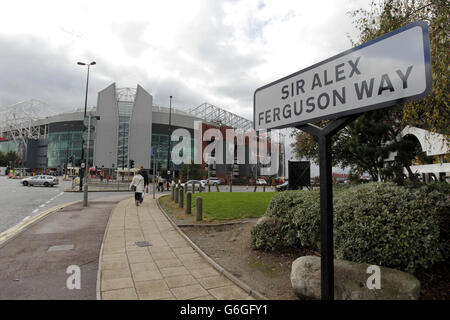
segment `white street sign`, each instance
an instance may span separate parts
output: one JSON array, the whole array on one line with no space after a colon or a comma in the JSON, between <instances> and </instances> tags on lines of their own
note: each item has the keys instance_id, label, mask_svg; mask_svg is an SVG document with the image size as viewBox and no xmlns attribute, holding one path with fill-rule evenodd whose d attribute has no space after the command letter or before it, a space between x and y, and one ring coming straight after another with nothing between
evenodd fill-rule
<instances>
[{"instance_id":1,"label":"white street sign","mask_svg":"<svg viewBox=\"0 0 450 320\"><path fill-rule=\"evenodd\" d=\"M331 119L381 108L408 101L423 98L431 91L432 83L428 26L426 22L417 22L396 30L366 43L257 89L254 95L254 126L256 130L299 126L303 124L316 122L320 120Z\"/></svg>"}]
</instances>

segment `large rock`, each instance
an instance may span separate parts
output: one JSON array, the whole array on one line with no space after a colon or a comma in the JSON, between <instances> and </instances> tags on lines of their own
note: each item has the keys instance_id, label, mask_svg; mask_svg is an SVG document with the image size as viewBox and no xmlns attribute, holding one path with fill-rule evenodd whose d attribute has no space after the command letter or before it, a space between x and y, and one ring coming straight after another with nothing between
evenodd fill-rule
<instances>
[{"instance_id":1,"label":"large rock","mask_svg":"<svg viewBox=\"0 0 450 320\"><path fill-rule=\"evenodd\" d=\"M367 280L373 273L367 273L367 269L370 265L335 259L334 264L335 276L334 281L335 283L334 296L336 300L414 300L418 299L420 290L420 282L412 275L398 270L382 267L380 267L380 289L371 289L367 288ZM320 257L312 256L304 256L295 260L292 265L291 274L291 282L296 295L301 298L310 298L321 299L321 280L320 267L321 261Z\"/></svg>"}]
</instances>

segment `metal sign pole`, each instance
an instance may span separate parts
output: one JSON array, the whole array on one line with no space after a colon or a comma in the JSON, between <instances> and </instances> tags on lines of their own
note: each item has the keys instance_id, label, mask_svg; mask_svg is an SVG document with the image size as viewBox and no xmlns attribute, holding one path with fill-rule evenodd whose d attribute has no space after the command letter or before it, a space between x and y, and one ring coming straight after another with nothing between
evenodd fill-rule
<instances>
[{"instance_id":1,"label":"metal sign pole","mask_svg":"<svg viewBox=\"0 0 450 320\"><path fill-rule=\"evenodd\" d=\"M88 202L88 182L89 166L89 151L90 143L91 123L91 115L89 112L88 123L88 132L86 154L86 159L84 171L84 188L83 193L84 191L83 198L83 206L87 208Z\"/></svg>"},{"instance_id":2,"label":"metal sign pole","mask_svg":"<svg viewBox=\"0 0 450 320\"><path fill-rule=\"evenodd\" d=\"M321 300L334 300L334 250L333 227L333 205L332 182L332 155L331 148L332 136L359 116L353 115L351 116L337 119L329 123L326 127L322 128L309 124L299 126L296 128L318 137L319 149L320 181L320 219L321 241Z\"/></svg>"}]
</instances>

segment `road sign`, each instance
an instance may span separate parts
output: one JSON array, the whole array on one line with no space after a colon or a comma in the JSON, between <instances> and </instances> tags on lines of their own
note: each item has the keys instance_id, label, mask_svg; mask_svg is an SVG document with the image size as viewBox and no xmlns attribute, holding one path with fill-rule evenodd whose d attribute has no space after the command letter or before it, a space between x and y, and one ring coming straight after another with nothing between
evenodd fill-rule
<instances>
[{"instance_id":1,"label":"road sign","mask_svg":"<svg viewBox=\"0 0 450 320\"><path fill-rule=\"evenodd\" d=\"M83 168L84 170L85 166L85 163L83 163L85 162L81 163L81 168Z\"/></svg>"},{"instance_id":2,"label":"road sign","mask_svg":"<svg viewBox=\"0 0 450 320\"><path fill-rule=\"evenodd\" d=\"M259 130L298 126L303 124L341 117L389 106L411 100L423 98L431 91L432 83L428 26L426 22L416 22L375 39L257 89L254 94L254 129Z\"/></svg>"}]
</instances>

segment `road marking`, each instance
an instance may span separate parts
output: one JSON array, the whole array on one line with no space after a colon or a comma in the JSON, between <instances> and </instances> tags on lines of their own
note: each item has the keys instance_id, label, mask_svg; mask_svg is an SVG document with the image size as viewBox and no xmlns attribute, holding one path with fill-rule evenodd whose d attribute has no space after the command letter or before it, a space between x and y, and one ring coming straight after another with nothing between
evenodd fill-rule
<instances>
[{"instance_id":1,"label":"road marking","mask_svg":"<svg viewBox=\"0 0 450 320\"><path fill-rule=\"evenodd\" d=\"M23 219L21 220L23 221L28 220L26 219L30 218L30 216L28 216Z\"/></svg>"},{"instance_id":2,"label":"road marking","mask_svg":"<svg viewBox=\"0 0 450 320\"><path fill-rule=\"evenodd\" d=\"M40 209L36 209L32 211L33 214L38 212L39 210Z\"/></svg>"},{"instance_id":3,"label":"road marking","mask_svg":"<svg viewBox=\"0 0 450 320\"><path fill-rule=\"evenodd\" d=\"M5 231L1 233L0 234L0 245L7 239L16 234L22 230L26 227L39 220L46 215L55 211L66 207L76 203L80 202L80 200L72 202L71 202L53 207L31 218L26 221L23 220L15 226L12 227Z\"/></svg>"},{"instance_id":4,"label":"road marking","mask_svg":"<svg viewBox=\"0 0 450 320\"><path fill-rule=\"evenodd\" d=\"M45 202L45 204L48 204L52 201L50 199L49 201Z\"/></svg>"},{"instance_id":5,"label":"road marking","mask_svg":"<svg viewBox=\"0 0 450 320\"><path fill-rule=\"evenodd\" d=\"M40 208L42 208L46 205L44 204L40 205Z\"/></svg>"}]
</instances>

